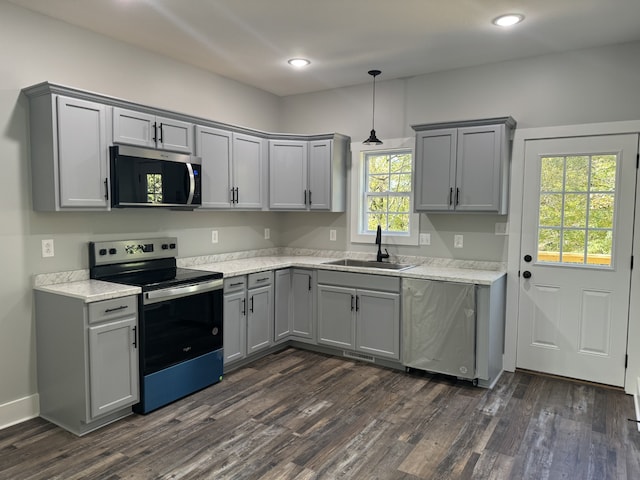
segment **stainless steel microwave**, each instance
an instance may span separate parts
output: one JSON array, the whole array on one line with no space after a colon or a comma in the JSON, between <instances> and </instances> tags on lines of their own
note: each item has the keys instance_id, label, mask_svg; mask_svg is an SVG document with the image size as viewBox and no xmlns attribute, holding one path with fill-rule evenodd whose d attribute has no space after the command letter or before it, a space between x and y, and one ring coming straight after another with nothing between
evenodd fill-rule
<instances>
[{"instance_id":1,"label":"stainless steel microwave","mask_svg":"<svg viewBox=\"0 0 640 480\"><path fill-rule=\"evenodd\" d=\"M199 157L145 148L125 146L111 146L110 153L111 194L112 207L120 208L135 207L163 207L192 209L201 205L201 173L202 163Z\"/></svg>"}]
</instances>

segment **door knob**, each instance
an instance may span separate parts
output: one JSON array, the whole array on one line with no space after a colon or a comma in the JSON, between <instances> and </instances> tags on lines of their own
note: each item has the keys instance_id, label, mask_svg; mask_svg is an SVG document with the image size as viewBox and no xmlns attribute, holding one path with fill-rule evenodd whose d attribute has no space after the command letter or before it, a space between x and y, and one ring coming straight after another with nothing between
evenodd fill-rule
<instances>
[{"instance_id":1,"label":"door knob","mask_svg":"<svg viewBox=\"0 0 640 480\"><path fill-rule=\"evenodd\" d=\"M532 256L528 254L524 256L524 261L527 262L531 262L532 260Z\"/></svg>"},{"instance_id":2,"label":"door knob","mask_svg":"<svg viewBox=\"0 0 640 480\"><path fill-rule=\"evenodd\" d=\"M531 277L532 275L530 271L524 271L522 274L522 276L526 279L532 278Z\"/></svg>"}]
</instances>

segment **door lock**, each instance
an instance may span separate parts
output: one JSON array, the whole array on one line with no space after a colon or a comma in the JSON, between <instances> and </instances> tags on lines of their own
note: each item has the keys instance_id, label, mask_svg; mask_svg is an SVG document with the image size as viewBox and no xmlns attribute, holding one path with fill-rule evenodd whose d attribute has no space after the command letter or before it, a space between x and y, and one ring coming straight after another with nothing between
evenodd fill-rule
<instances>
[{"instance_id":1,"label":"door lock","mask_svg":"<svg viewBox=\"0 0 640 480\"><path fill-rule=\"evenodd\" d=\"M526 279L532 278L531 277L532 275L530 271L524 271L522 274L522 276Z\"/></svg>"}]
</instances>

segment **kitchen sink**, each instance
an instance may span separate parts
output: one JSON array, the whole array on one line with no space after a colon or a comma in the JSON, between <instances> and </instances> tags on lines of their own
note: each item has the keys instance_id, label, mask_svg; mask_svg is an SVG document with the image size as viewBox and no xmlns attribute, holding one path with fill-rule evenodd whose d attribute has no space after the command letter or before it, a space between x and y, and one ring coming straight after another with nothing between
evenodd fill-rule
<instances>
[{"instance_id":1,"label":"kitchen sink","mask_svg":"<svg viewBox=\"0 0 640 480\"><path fill-rule=\"evenodd\" d=\"M334 265L352 267L373 268L400 271L414 267L414 265L397 263L372 261L351 259L341 259L333 261L325 262L323 263L327 265Z\"/></svg>"}]
</instances>

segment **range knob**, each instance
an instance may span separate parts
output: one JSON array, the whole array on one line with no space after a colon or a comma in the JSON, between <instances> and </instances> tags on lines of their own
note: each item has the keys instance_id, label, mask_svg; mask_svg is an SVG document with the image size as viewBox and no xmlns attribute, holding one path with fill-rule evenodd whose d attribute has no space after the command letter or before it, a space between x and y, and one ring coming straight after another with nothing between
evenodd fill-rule
<instances>
[{"instance_id":1,"label":"range knob","mask_svg":"<svg viewBox=\"0 0 640 480\"><path fill-rule=\"evenodd\" d=\"M100 256L103 256L107 254L107 249L101 248L103 249L100 249L98 253L99 253Z\"/></svg>"},{"instance_id":2,"label":"range knob","mask_svg":"<svg viewBox=\"0 0 640 480\"><path fill-rule=\"evenodd\" d=\"M161 248L164 250L168 249L169 247L169 245L167 244L162 244Z\"/></svg>"},{"instance_id":3,"label":"range knob","mask_svg":"<svg viewBox=\"0 0 640 480\"><path fill-rule=\"evenodd\" d=\"M170 249L174 249L176 248L176 244L175 243L171 243L169 246Z\"/></svg>"},{"instance_id":4,"label":"range knob","mask_svg":"<svg viewBox=\"0 0 640 480\"><path fill-rule=\"evenodd\" d=\"M115 248L110 248L109 250L109 254L111 255L115 255L117 253L117 249Z\"/></svg>"}]
</instances>

